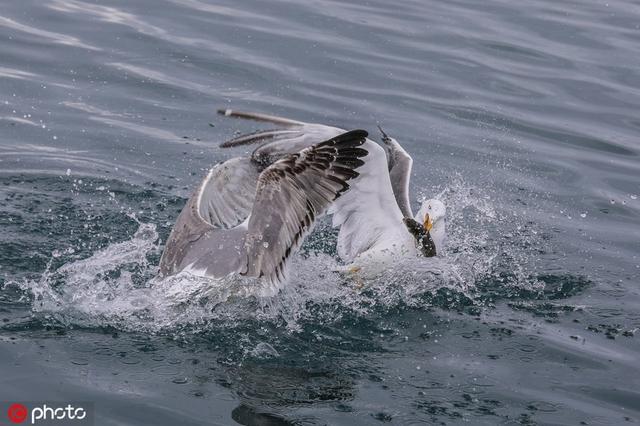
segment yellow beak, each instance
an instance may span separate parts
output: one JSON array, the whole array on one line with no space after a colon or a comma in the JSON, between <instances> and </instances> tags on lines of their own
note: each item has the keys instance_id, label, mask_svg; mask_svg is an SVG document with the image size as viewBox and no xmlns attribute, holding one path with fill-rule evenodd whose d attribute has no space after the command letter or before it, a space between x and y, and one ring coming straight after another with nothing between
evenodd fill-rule
<instances>
[{"instance_id":1,"label":"yellow beak","mask_svg":"<svg viewBox=\"0 0 640 426\"><path fill-rule=\"evenodd\" d=\"M429 215L430 214L426 214L425 217L423 225L424 229L428 232L432 229L433 225L433 224Z\"/></svg>"}]
</instances>

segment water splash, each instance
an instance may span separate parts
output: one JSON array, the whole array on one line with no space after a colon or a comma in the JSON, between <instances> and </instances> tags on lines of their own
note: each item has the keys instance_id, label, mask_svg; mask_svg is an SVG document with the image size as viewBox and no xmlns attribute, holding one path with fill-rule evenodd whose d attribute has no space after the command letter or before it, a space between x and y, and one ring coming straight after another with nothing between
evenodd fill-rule
<instances>
[{"instance_id":1,"label":"water splash","mask_svg":"<svg viewBox=\"0 0 640 426\"><path fill-rule=\"evenodd\" d=\"M359 288L348 278L332 271L338 269L339 263L331 252L311 250L308 246L292 260L289 282L276 292L265 292L259 281L237 277L214 279L199 277L185 272L163 279L157 277L158 269L154 261L162 250L155 224L138 222L138 228L134 235L125 241L110 244L87 258L68 262L53 271L50 264L39 280L25 280L19 287L30 296L33 314L59 324L86 326L110 326L131 331L170 332L177 329L195 331L203 330L212 323L236 324L246 321L263 321L280 324L291 330L298 330L304 322L334 323L347 315L365 317L401 307L422 308L433 303L433 297L445 288L473 302L479 284L503 275L504 253L509 251L512 260L521 258L525 261L509 262L511 277L506 284L534 288L537 284L527 273L526 256L517 250L504 250L497 228L505 226L488 197L478 195L462 181L456 181L440 194L448 206L448 241L445 257L429 259L407 259ZM334 230L320 228L310 241L332 241Z\"/></svg>"}]
</instances>

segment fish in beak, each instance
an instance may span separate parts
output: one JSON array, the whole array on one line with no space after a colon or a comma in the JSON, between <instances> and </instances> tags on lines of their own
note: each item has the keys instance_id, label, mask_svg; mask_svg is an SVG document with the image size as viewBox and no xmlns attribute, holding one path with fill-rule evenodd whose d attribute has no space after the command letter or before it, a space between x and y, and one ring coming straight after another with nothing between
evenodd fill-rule
<instances>
[{"instance_id":1,"label":"fish in beak","mask_svg":"<svg viewBox=\"0 0 640 426\"><path fill-rule=\"evenodd\" d=\"M433 257L437 255L435 244L430 234L433 224L428 214L427 213L423 224L421 224L412 218L404 217L403 221L409 232L413 235L416 240L416 244L421 253L426 257Z\"/></svg>"}]
</instances>

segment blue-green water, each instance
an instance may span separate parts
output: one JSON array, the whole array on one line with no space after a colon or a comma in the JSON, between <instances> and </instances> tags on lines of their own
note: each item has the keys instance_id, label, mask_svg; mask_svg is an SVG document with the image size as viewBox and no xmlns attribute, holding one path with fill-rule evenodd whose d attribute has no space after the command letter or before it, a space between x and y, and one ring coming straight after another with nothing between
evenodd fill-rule
<instances>
[{"instance_id":1,"label":"blue-green water","mask_svg":"<svg viewBox=\"0 0 640 426\"><path fill-rule=\"evenodd\" d=\"M25 0L0 5L0 401L93 401L98 425L143 424L345 425L398 424L562 424L615 425L640 423L640 199L640 8L635 2L526 1L288 2L182 0L134 1ZM219 304L219 292L190 279L154 280L162 246L181 207L209 166L244 150L224 151L217 144L257 125L215 116L217 107L231 107L372 131L378 122L414 156L413 201L437 195L448 205L448 247L436 274L422 264L356 291L325 272L333 263L332 232L325 223L306 245L287 288L270 299L238 298Z\"/></svg>"}]
</instances>

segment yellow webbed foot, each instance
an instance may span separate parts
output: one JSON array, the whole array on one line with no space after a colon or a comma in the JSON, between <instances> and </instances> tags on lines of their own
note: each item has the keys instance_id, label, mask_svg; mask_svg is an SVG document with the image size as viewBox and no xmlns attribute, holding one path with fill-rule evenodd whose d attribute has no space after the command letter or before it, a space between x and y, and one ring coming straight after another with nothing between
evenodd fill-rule
<instances>
[{"instance_id":1,"label":"yellow webbed foot","mask_svg":"<svg viewBox=\"0 0 640 426\"><path fill-rule=\"evenodd\" d=\"M348 272L351 276L355 283L354 287L357 291L358 290L362 289L364 286L364 282L362 278L359 273L360 272L362 268L359 266L353 266L348 269Z\"/></svg>"}]
</instances>

